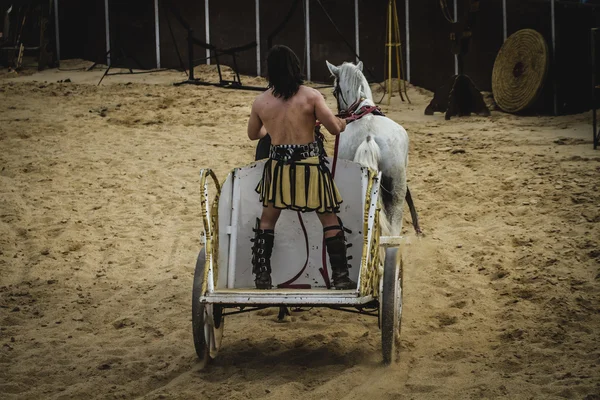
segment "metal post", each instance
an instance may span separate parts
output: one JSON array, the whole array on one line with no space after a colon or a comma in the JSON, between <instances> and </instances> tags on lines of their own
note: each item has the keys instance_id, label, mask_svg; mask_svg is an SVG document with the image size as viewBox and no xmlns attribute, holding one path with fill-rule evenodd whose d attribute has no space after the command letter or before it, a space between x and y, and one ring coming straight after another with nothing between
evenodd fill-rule
<instances>
[{"instance_id":1,"label":"metal post","mask_svg":"<svg viewBox=\"0 0 600 400\"><path fill-rule=\"evenodd\" d=\"M506 0L502 0L503 16L503 41L506 41L507 37L507 11Z\"/></svg>"},{"instance_id":2,"label":"metal post","mask_svg":"<svg viewBox=\"0 0 600 400\"><path fill-rule=\"evenodd\" d=\"M209 7L209 0L205 0L205 37L206 43L210 44L210 28ZM210 50L208 49L207 48L205 52L206 56L206 64L209 65L211 64L210 55Z\"/></svg>"},{"instance_id":3,"label":"metal post","mask_svg":"<svg viewBox=\"0 0 600 400\"><path fill-rule=\"evenodd\" d=\"M109 0L105 0L104 2L105 6L105 23L106 45L106 54L107 66L111 67L111 59L110 54L111 50L110 37L109 16Z\"/></svg>"},{"instance_id":4,"label":"metal post","mask_svg":"<svg viewBox=\"0 0 600 400\"><path fill-rule=\"evenodd\" d=\"M305 26L306 58L306 62L307 80L311 82L311 53L310 49L311 45L310 36L310 8L309 4L310 0L305 0Z\"/></svg>"},{"instance_id":5,"label":"metal post","mask_svg":"<svg viewBox=\"0 0 600 400\"><path fill-rule=\"evenodd\" d=\"M155 31L156 53L156 68L161 68L161 63L160 61L161 57L160 48L160 44L159 11L159 6L158 1L160 0L154 0L155 23Z\"/></svg>"},{"instance_id":6,"label":"metal post","mask_svg":"<svg viewBox=\"0 0 600 400\"><path fill-rule=\"evenodd\" d=\"M257 76L261 76L261 57L260 24L260 0L255 0L255 6L256 28L256 41L257 45L256 52L257 74Z\"/></svg>"},{"instance_id":7,"label":"metal post","mask_svg":"<svg viewBox=\"0 0 600 400\"><path fill-rule=\"evenodd\" d=\"M555 15L555 0L551 0L551 19L552 41L552 57L553 73L554 99L554 115L558 115L557 85L556 76L557 76L556 65L557 67L556 58L556 38Z\"/></svg>"},{"instance_id":8,"label":"metal post","mask_svg":"<svg viewBox=\"0 0 600 400\"><path fill-rule=\"evenodd\" d=\"M405 0L406 27L406 41L405 39L406 45L405 44L406 52L406 81L410 82L411 79L410 76L411 71L410 66L410 32L409 25L410 27L409 10L409 6L410 0Z\"/></svg>"},{"instance_id":9,"label":"metal post","mask_svg":"<svg viewBox=\"0 0 600 400\"><path fill-rule=\"evenodd\" d=\"M188 81L192 81L195 79L194 74L194 58L193 51L194 47L192 37L193 39L193 31L190 27L188 30L188 39L187 37L188 43L188 66L189 70Z\"/></svg>"},{"instance_id":10,"label":"metal post","mask_svg":"<svg viewBox=\"0 0 600 400\"><path fill-rule=\"evenodd\" d=\"M358 0L355 0L355 31L355 49L357 57L356 58L356 63L360 62L359 61L360 51L360 45L359 24L359 7Z\"/></svg>"},{"instance_id":11,"label":"metal post","mask_svg":"<svg viewBox=\"0 0 600 400\"><path fill-rule=\"evenodd\" d=\"M392 88L392 55L393 37L392 32L393 28L392 11L392 0L388 0L387 25L387 37L386 48L388 61L387 76L387 103L389 106L391 102Z\"/></svg>"},{"instance_id":12,"label":"metal post","mask_svg":"<svg viewBox=\"0 0 600 400\"><path fill-rule=\"evenodd\" d=\"M55 25L55 33L56 47L56 51L57 59L60 66L60 46L59 25L59 14L58 1L60 0L54 0Z\"/></svg>"},{"instance_id":13,"label":"metal post","mask_svg":"<svg viewBox=\"0 0 600 400\"><path fill-rule=\"evenodd\" d=\"M458 20L457 13L458 15L458 8L457 1L459 0L454 0L454 21L457 22ZM459 74L458 55L455 55L455 75L457 75Z\"/></svg>"}]
</instances>

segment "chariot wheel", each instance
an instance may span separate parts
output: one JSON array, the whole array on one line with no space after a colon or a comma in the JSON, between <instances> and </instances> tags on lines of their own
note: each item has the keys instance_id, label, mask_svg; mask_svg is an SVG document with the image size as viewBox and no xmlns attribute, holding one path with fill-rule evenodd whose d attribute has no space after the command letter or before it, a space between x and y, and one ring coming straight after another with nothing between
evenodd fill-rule
<instances>
[{"instance_id":1,"label":"chariot wheel","mask_svg":"<svg viewBox=\"0 0 600 400\"><path fill-rule=\"evenodd\" d=\"M223 334L224 320L222 313L222 308L219 304L201 303L199 300L202 293L202 287L204 279L205 263L205 249L202 249L199 254L195 269L192 296L192 325L194 345L197 355L201 362L203 368L210 360L215 359L221 346Z\"/></svg>"},{"instance_id":2,"label":"chariot wheel","mask_svg":"<svg viewBox=\"0 0 600 400\"><path fill-rule=\"evenodd\" d=\"M394 360L400 341L401 320L402 312L402 260L400 256L400 265L397 264L398 248L388 248L386 251L382 290L380 294L380 311L382 343L382 350L383 360L385 364L391 364Z\"/></svg>"}]
</instances>

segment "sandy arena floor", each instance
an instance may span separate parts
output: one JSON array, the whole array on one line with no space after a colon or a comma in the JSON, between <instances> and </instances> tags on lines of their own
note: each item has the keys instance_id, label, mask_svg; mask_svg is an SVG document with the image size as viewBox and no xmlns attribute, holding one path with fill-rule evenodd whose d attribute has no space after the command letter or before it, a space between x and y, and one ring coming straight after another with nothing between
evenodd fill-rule
<instances>
[{"instance_id":1,"label":"sandy arena floor","mask_svg":"<svg viewBox=\"0 0 600 400\"><path fill-rule=\"evenodd\" d=\"M431 94L411 87L411 105L394 100L382 110L408 130L411 139L409 181L426 237L416 239L407 212L403 230L412 242L406 253L404 312L400 361L388 369L381 365L380 336L375 319L320 309L295 312L289 322L277 323L275 310L227 318L223 348L214 365L200 371L191 336L191 285L201 229L198 170L212 167L222 180L231 168L252 162L255 144L246 138L246 125L254 92L228 90L212 87L170 85L185 78L180 72L109 76L97 87L102 71L51 71L30 75L1 74L0 92L0 399L259 399L600 399L600 152L592 150L590 113L560 117L520 117L494 111L491 117L445 118L422 115ZM200 77L215 79L214 71L199 67ZM330 89L323 89L331 108L334 104ZM246 78L244 84L262 84L260 79Z\"/></svg>"}]
</instances>

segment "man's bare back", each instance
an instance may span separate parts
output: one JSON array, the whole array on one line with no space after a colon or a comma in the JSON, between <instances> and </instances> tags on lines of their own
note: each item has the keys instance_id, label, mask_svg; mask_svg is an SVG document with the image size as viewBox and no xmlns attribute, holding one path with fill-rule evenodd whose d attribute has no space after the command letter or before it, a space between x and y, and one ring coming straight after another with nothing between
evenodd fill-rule
<instances>
[{"instance_id":1,"label":"man's bare back","mask_svg":"<svg viewBox=\"0 0 600 400\"><path fill-rule=\"evenodd\" d=\"M255 284L258 289L270 289L272 285L270 259L274 247L275 227L282 210L316 211L323 226L323 236L331 264L333 286L337 289L356 289L357 284L350 278L345 235L337 215L343 200L325 160L323 149L315 140L315 123L317 119L335 136L346 128L346 121L334 116L327 106L320 92L303 85L300 62L295 53L288 46L276 45L269 52L267 59L269 90L257 97L253 104L248 124L248 135L251 140L261 139L269 133L271 137L269 157L264 163L262 176L255 190L263 207L259 224L254 230L255 236L252 251L253 274L255 274Z\"/></svg>"},{"instance_id":2,"label":"man's bare back","mask_svg":"<svg viewBox=\"0 0 600 400\"><path fill-rule=\"evenodd\" d=\"M345 121L334 116L326 104L321 93L314 89L302 85L296 94L287 100L273 95L272 89L261 94L254 101L248 126L248 137L253 140L261 138L268 132L271 137L272 145L293 144L306 144L314 141L314 127L317 119L324 125L331 134L336 135L343 131L346 125Z\"/></svg>"}]
</instances>

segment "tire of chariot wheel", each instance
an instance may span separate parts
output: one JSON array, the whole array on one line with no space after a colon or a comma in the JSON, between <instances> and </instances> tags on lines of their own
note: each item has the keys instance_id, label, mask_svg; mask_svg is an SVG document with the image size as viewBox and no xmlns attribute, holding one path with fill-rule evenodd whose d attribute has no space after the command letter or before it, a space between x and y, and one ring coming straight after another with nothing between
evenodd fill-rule
<instances>
[{"instance_id":1,"label":"tire of chariot wheel","mask_svg":"<svg viewBox=\"0 0 600 400\"><path fill-rule=\"evenodd\" d=\"M543 36L535 30L529 29L524 29L516 32L505 41L498 54L495 61L492 74L492 89L495 101L500 108L506 112L513 113L521 111L532 106L539 96L544 86L548 71L549 61L549 53L547 44Z\"/></svg>"},{"instance_id":2,"label":"tire of chariot wheel","mask_svg":"<svg viewBox=\"0 0 600 400\"><path fill-rule=\"evenodd\" d=\"M384 365L388 365L394 363L399 341L399 337L401 326L402 302L402 283L401 264L399 269L397 263L397 258L401 256L396 248L387 248L384 267L383 285L380 302L381 320L382 352Z\"/></svg>"},{"instance_id":3,"label":"tire of chariot wheel","mask_svg":"<svg viewBox=\"0 0 600 400\"><path fill-rule=\"evenodd\" d=\"M206 322L204 309L206 305L200 304L199 299L201 294L204 277L205 259L205 249L203 248L200 252L197 261L194 276L194 280L192 294L192 329L194 344L197 355L201 362L203 367L208 363L210 356L208 345L205 339L204 327Z\"/></svg>"}]
</instances>

